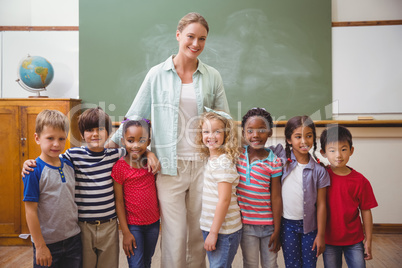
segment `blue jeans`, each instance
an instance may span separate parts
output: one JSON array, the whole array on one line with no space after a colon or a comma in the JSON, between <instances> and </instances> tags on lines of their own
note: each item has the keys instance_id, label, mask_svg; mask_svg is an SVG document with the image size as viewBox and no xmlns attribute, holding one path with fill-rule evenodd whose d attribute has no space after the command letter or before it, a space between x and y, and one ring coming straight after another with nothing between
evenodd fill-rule
<instances>
[{"instance_id":1,"label":"blue jeans","mask_svg":"<svg viewBox=\"0 0 402 268\"><path fill-rule=\"evenodd\" d=\"M324 253L323 254L324 266L327 268L338 268L342 267L342 253L344 254L345 260L349 268L366 268L364 257L364 245L362 241L358 243L353 245L347 246L339 246L327 245Z\"/></svg>"},{"instance_id":2,"label":"blue jeans","mask_svg":"<svg viewBox=\"0 0 402 268\"><path fill-rule=\"evenodd\" d=\"M241 246L243 258L243 267L247 268L250 267L259 267L259 260L261 257L261 268L277 268L277 253L269 251L269 246L270 238L273 233L274 229L274 225L257 225L243 224L243 231L241 241Z\"/></svg>"},{"instance_id":3,"label":"blue jeans","mask_svg":"<svg viewBox=\"0 0 402 268\"><path fill-rule=\"evenodd\" d=\"M147 268L151 267L152 255L153 257L159 234L160 221L159 220L154 223L147 225L128 225L130 231L134 237L136 241L137 248L133 248L134 254L127 258L129 267L132 268L132 267L141 268L145 267Z\"/></svg>"},{"instance_id":4,"label":"blue jeans","mask_svg":"<svg viewBox=\"0 0 402 268\"><path fill-rule=\"evenodd\" d=\"M64 240L54 243L45 245L49 248L52 258L52 263L50 267L59 268L78 268L82 267L82 249L81 238L80 234L74 236ZM40 266L36 264L36 248L33 243L33 268L48 267L46 266Z\"/></svg>"},{"instance_id":5,"label":"blue jeans","mask_svg":"<svg viewBox=\"0 0 402 268\"><path fill-rule=\"evenodd\" d=\"M210 265L210 268L227 268L231 267L233 261L238 249L240 242L242 234L242 230L241 229L231 234L218 234L218 238L216 244L216 250L212 251L207 251L207 254ZM204 242L210 232L205 231L202 231L204 240Z\"/></svg>"},{"instance_id":6,"label":"blue jeans","mask_svg":"<svg viewBox=\"0 0 402 268\"><path fill-rule=\"evenodd\" d=\"M281 228L281 239L284 258L285 262L285 266L288 268L294 267L295 268L316 267L317 257L316 258L317 250L312 251L313 244L317 234L317 230L304 234L303 229L303 220L289 220L282 217Z\"/></svg>"}]
</instances>

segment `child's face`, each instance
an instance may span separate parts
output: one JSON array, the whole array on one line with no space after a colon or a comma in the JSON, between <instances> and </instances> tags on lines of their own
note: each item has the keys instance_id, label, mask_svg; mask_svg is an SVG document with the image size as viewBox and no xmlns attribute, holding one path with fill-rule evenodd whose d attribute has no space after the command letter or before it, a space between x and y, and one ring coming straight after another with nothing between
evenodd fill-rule
<instances>
[{"instance_id":1,"label":"child's face","mask_svg":"<svg viewBox=\"0 0 402 268\"><path fill-rule=\"evenodd\" d=\"M331 165L331 168L345 168L348 162L350 157L353 153L354 149L352 146L352 149L347 141L339 141L337 142L329 143L325 146L325 150L326 152L321 151L322 155L327 158Z\"/></svg>"},{"instance_id":2,"label":"child's face","mask_svg":"<svg viewBox=\"0 0 402 268\"><path fill-rule=\"evenodd\" d=\"M297 159L298 155L303 156L307 155L314 144L314 134L311 128L309 127L300 127L296 129L295 129L292 134L290 139L287 140L288 143L292 145L292 149L294 154L296 154L295 155Z\"/></svg>"},{"instance_id":3,"label":"child's face","mask_svg":"<svg viewBox=\"0 0 402 268\"><path fill-rule=\"evenodd\" d=\"M243 135L250 147L254 148L255 149L263 149L265 145L268 138L272 135L272 131L268 128L266 120L262 117L258 116L255 116L251 117L246 121L245 126L243 131Z\"/></svg>"},{"instance_id":4,"label":"child's face","mask_svg":"<svg viewBox=\"0 0 402 268\"><path fill-rule=\"evenodd\" d=\"M58 128L54 128L50 126L44 126L44 127L40 135L35 134L35 139L36 143L40 146L41 150L41 159L48 163L55 162L53 161L58 161L60 155L63 151L65 147L66 142L67 134L66 132Z\"/></svg>"},{"instance_id":5,"label":"child's face","mask_svg":"<svg viewBox=\"0 0 402 268\"><path fill-rule=\"evenodd\" d=\"M205 121L202 126L202 140L205 146L209 149L211 157L213 155L219 154L219 148L223 145L225 136L225 126L223 122L221 120L217 119L212 119L208 120L205 120Z\"/></svg>"},{"instance_id":6,"label":"child's face","mask_svg":"<svg viewBox=\"0 0 402 268\"><path fill-rule=\"evenodd\" d=\"M83 138L87 144L89 150L96 152L100 152L104 150L104 146L106 141L108 138L108 133L105 127L97 127L99 128L94 128L85 130Z\"/></svg>"},{"instance_id":7,"label":"child's face","mask_svg":"<svg viewBox=\"0 0 402 268\"><path fill-rule=\"evenodd\" d=\"M144 130L142 126L131 126L127 128L127 129L122 140L122 142L125 147L127 151L127 154L134 160L143 158L142 157L144 153L145 154L147 147L150 143L149 134L146 130Z\"/></svg>"}]
</instances>

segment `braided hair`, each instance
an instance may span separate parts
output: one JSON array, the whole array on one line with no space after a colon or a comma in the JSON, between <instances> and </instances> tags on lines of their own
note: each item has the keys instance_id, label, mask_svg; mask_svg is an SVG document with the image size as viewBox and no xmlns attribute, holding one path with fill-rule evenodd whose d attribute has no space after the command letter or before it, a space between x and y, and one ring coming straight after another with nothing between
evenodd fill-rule
<instances>
[{"instance_id":1,"label":"braided hair","mask_svg":"<svg viewBox=\"0 0 402 268\"><path fill-rule=\"evenodd\" d=\"M285 149L286 155L287 160L285 165L286 169L291 161L291 144L288 143L288 140L290 140L293 133L297 128L302 127L308 127L312 130L313 134L314 143L313 146L313 152L312 154L314 159L318 162L320 162L319 161L315 153L315 152L317 148L316 136L317 138L315 124L309 116L303 115L305 116L296 116L288 120L288 121L285 127L285 139L286 145Z\"/></svg>"}]
</instances>

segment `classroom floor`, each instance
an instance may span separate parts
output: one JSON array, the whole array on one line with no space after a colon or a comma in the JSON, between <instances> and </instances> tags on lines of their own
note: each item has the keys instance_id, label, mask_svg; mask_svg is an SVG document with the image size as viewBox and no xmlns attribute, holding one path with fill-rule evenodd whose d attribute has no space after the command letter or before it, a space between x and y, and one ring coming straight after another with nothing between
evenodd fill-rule
<instances>
[{"instance_id":1,"label":"classroom floor","mask_svg":"<svg viewBox=\"0 0 402 268\"><path fill-rule=\"evenodd\" d=\"M366 262L368 268L397 268L402 267L402 234L373 234L373 253L374 259ZM32 247L4 246L0 246L0 268L25 268L32 267ZM152 268L160 267L160 258L159 241L153 259ZM232 266L234 268L238 268L242 267L242 259L241 250L239 249ZM120 255L120 263L119 268L127 268L128 266L123 250L121 248ZM280 268L285 267L281 250L278 255L278 264ZM319 268L323 267L322 257L320 255L317 266ZM120 241L122 240L121 233L120 234ZM347 267L345 263L343 267Z\"/></svg>"}]
</instances>

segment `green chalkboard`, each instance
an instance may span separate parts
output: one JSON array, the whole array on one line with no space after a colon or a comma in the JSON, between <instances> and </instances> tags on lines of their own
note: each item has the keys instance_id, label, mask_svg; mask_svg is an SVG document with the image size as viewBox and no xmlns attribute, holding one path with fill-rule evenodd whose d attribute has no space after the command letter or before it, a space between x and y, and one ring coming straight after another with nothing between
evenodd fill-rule
<instances>
[{"instance_id":1,"label":"green chalkboard","mask_svg":"<svg viewBox=\"0 0 402 268\"><path fill-rule=\"evenodd\" d=\"M120 121L130 106L148 70L153 66L165 60L172 54L177 53L178 47L175 35L177 24L180 18L189 12L194 11L201 13L209 23L210 30L206 46L200 58L203 62L216 68L222 76L232 115L238 120L251 107L264 107L271 112L275 120L285 120L296 115L307 114L316 119L328 119L332 118L331 45L331 0L306 0L302 1L286 0L205 0L201 1L185 0L80 0L79 50L80 62L79 69L80 97L88 107L95 104L104 108L114 121Z\"/></svg>"}]
</instances>

